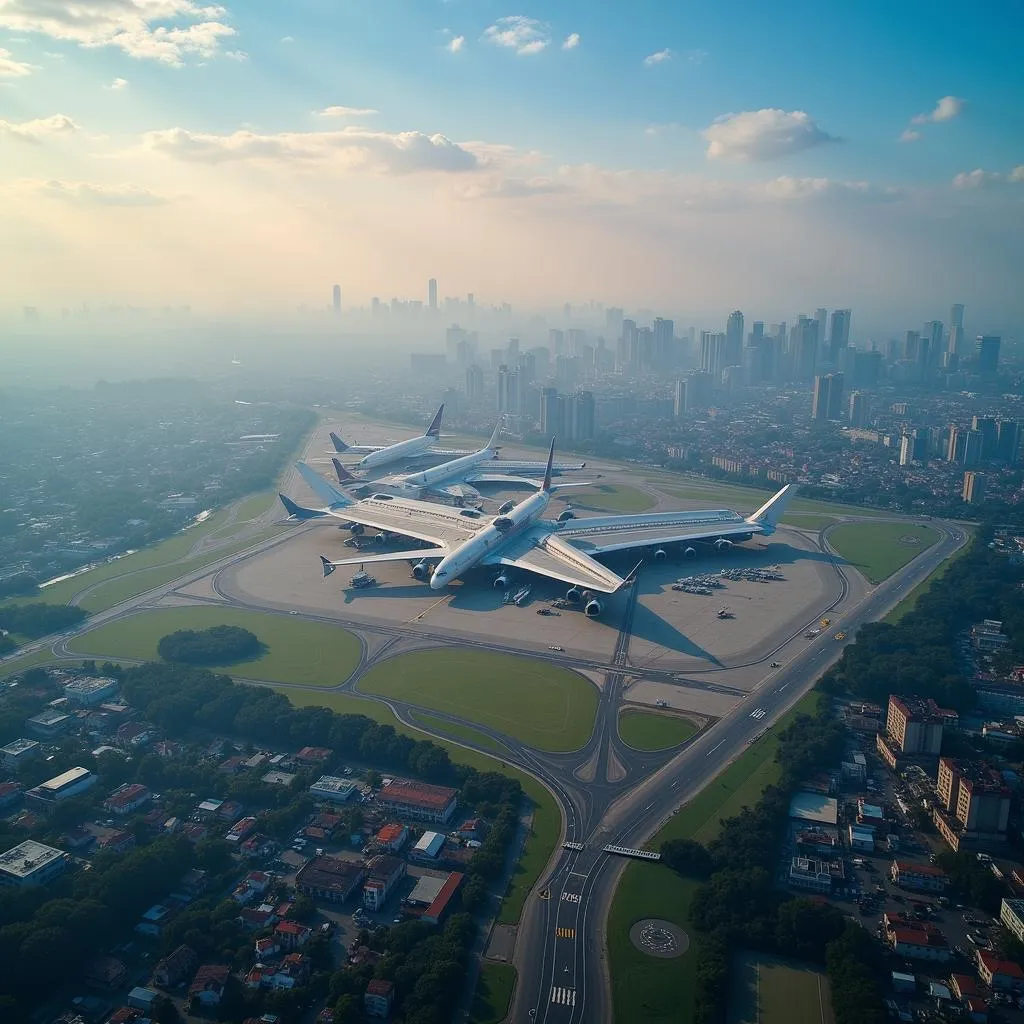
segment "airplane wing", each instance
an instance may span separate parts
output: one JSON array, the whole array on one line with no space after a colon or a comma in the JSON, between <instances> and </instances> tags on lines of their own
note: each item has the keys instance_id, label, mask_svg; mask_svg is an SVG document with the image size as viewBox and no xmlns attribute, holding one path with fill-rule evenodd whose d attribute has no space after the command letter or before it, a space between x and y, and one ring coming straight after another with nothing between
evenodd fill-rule
<instances>
[{"instance_id":1,"label":"airplane wing","mask_svg":"<svg viewBox=\"0 0 1024 1024\"><path fill-rule=\"evenodd\" d=\"M443 558L447 551L440 548L429 548L390 552L368 555L363 554L337 559L329 559L322 555L320 556L325 577L329 576L337 567L348 565L362 565L366 563L380 563L398 561L419 561L425 558Z\"/></svg>"},{"instance_id":2,"label":"airplane wing","mask_svg":"<svg viewBox=\"0 0 1024 1024\"><path fill-rule=\"evenodd\" d=\"M550 531L545 524L538 524L484 560L483 564L512 566L583 588L611 594L622 588L628 581Z\"/></svg>"},{"instance_id":3,"label":"airplane wing","mask_svg":"<svg viewBox=\"0 0 1024 1024\"><path fill-rule=\"evenodd\" d=\"M526 475L532 474L543 476L546 470L546 462L493 459L486 462L487 467L496 471ZM556 463L552 467L553 473L576 471L584 469L587 463Z\"/></svg>"},{"instance_id":4,"label":"airplane wing","mask_svg":"<svg viewBox=\"0 0 1024 1024\"><path fill-rule=\"evenodd\" d=\"M424 454L450 456L461 456L475 454L475 450L457 450L440 448L435 446L432 446L424 450Z\"/></svg>"}]
</instances>

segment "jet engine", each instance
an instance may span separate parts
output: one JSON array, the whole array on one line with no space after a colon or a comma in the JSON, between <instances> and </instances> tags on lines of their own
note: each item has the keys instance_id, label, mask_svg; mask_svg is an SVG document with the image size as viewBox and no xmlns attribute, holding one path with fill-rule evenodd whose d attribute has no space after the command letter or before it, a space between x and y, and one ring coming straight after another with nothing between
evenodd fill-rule
<instances>
[{"instance_id":1,"label":"jet engine","mask_svg":"<svg viewBox=\"0 0 1024 1024\"><path fill-rule=\"evenodd\" d=\"M349 529L352 535L357 536L361 536L364 532L364 526L359 523L349 523Z\"/></svg>"},{"instance_id":2,"label":"jet engine","mask_svg":"<svg viewBox=\"0 0 1024 1024\"><path fill-rule=\"evenodd\" d=\"M591 598L586 604L584 608L585 615L588 617L596 617L600 615L602 611L602 605L600 601L595 598Z\"/></svg>"},{"instance_id":3,"label":"jet engine","mask_svg":"<svg viewBox=\"0 0 1024 1024\"><path fill-rule=\"evenodd\" d=\"M715 550L721 552L730 549L733 545L732 541L725 538L718 538L714 543Z\"/></svg>"},{"instance_id":4,"label":"jet engine","mask_svg":"<svg viewBox=\"0 0 1024 1024\"><path fill-rule=\"evenodd\" d=\"M665 549L661 548L655 550L654 555L655 561L665 561L668 557Z\"/></svg>"},{"instance_id":5,"label":"jet engine","mask_svg":"<svg viewBox=\"0 0 1024 1024\"><path fill-rule=\"evenodd\" d=\"M431 564L424 560L419 562L412 568L412 576L418 580L423 580L428 579L431 574Z\"/></svg>"},{"instance_id":6,"label":"jet engine","mask_svg":"<svg viewBox=\"0 0 1024 1024\"><path fill-rule=\"evenodd\" d=\"M497 509L499 515L505 515L515 507L515 502L511 500L507 500L499 506L498 511Z\"/></svg>"},{"instance_id":7,"label":"jet engine","mask_svg":"<svg viewBox=\"0 0 1024 1024\"><path fill-rule=\"evenodd\" d=\"M507 576L502 574L495 578L492 586L496 589L506 589L509 585L509 580Z\"/></svg>"},{"instance_id":8,"label":"jet engine","mask_svg":"<svg viewBox=\"0 0 1024 1024\"><path fill-rule=\"evenodd\" d=\"M383 545L389 542L391 538L389 533L382 531L375 535L374 539L377 544Z\"/></svg>"},{"instance_id":9,"label":"jet engine","mask_svg":"<svg viewBox=\"0 0 1024 1024\"><path fill-rule=\"evenodd\" d=\"M575 518L575 513L570 509L565 509L558 515L557 520L559 522L566 522Z\"/></svg>"},{"instance_id":10,"label":"jet engine","mask_svg":"<svg viewBox=\"0 0 1024 1024\"><path fill-rule=\"evenodd\" d=\"M499 533L505 533L511 529L515 525L514 521L506 516L502 515L497 517L492 521L492 525L497 529Z\"/></svg>"},{"instance_id":11,"label":"jet engine","mask_svg":"<svg viewBox=\"0 0 1024 1024\"><path fill-rule=\"evenodd\" d=\"M693 559L697 557L697 552L694 547L690 546L685 548L683 552L684 558L689 559Z\"/></svg>"},{"instance_id":12,"label":"jet engine","mask_svg":"<svg viewBox=\"0 0 1024 1024\"><path fill-rule=\"evenodd\" d=\"M566 594L566 600L573 604L579 603L582 599L582 594L578 587L571 587Z\"/></svg>"}]
</instances>

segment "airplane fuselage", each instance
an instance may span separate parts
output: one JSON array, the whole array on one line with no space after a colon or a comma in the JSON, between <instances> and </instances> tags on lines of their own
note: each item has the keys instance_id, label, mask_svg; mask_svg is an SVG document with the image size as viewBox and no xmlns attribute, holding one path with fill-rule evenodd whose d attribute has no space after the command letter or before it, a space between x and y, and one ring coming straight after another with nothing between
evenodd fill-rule
<instances>
[{"instance_id":1,"label":"airplane fuselage","mask_svg":"<svg viewBox=\"0 0 1024 1024\"><path fill-rule=\"evenodd\" d=\"M431 436L420 436L402 441L366 455L355 466L360 469L369 469L385 465L403 459L415 457L424 453L436 443L437 439Z\"/></svg>"},{"instance_id":2,"label":"airplane fuselage","mask_svg":"<svg viewBox=\"0 0 1024 1024\"><path fill-rule=\"evenodd\" d=\"M420 487L428 487L447 482L456 478L474 468L483 462L493 459L497 453L496 450L488 447L478 451L421 471L403 475L400 479L405 484Z\"/></svg>"},{"instance_id":3,"label":"airplane fuselage","mask_svg":"<svg viewBox=\"0 0 1024 1024\"><path fill-rule=\"evenodd\" d=\"M535 524L547 509L551 496L548 491L540 491L531 495L513 507L508 513L498 516L486 527L460 545L438 563L430 581L431 590L440 590L503 546L511 539Z\"/></svg>"}]
</instances>

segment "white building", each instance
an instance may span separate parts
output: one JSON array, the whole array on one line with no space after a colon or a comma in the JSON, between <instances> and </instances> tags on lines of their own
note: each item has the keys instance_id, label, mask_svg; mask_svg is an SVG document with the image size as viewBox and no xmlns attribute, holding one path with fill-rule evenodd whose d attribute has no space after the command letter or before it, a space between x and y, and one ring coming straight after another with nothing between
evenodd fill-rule
<instances>
[{"instance_id":1,"label":"white building","mask_svg":"<svg viewBox=\"0 0 1024 1024\"><path fill-rule=\"evenodd\" d=\"M1000 922L1020 941L1024 941L1024 899L1005 899L1001 900L1000 915Z\"/></svg>"},{"instance_id":2,"label":"white building","mask_svg":"<svg viewBox=\"0 0 1024 1024\"><path fill-rule=\"evenodd\" d=\"M58 849L30 840L25 841L0 855L0 886L22 888L44 884L62 873L67 868L69 861L68 855Z\"/></svg>"},{"instance_id":3,"label":"white building","mask_svg":"<svg viewBox=\"0 0 1024 1024\"><path fill-rule=\"evenodd\" d=\"M116 679L105 677L80 677L68 682L64 687L64 695L72 702L81 706L94 706L115 695L117 691L118 685Z\"/></svg>"},{"instance_id":4,"label":"white building","mask_svg":"<svg viewBox=\"0 0 1024 1024\"><path fill-rule=\"evenodd\" d=\"M26 798L44 805L51 805L84 792L93 786L97 780L97 776L84 767L75 767L27 791Z\"/></svg>"},{"instance_id":5,"label":"white building","mask_svg":"<svg viewBox=\"0 0 1024 1024\"><path fill-rule=\"evenodd\" d=\"M349 780L344 778L328 776L323 776L308 788L310 793L317 798L337 803L346 803L356 792L356 785Z\"/></svg>"},{"instance_id":6,"label":"white building","mask_svg":"<svg viewBox=\"0 0 1024 1024\"><path fill-rule=\"evenodd\" d=\"M0 748L0 755L3 759L3 767L9 770L16 770L39 753L40 743L34 739L20 738Z\"/></svg>"}]
</instances>

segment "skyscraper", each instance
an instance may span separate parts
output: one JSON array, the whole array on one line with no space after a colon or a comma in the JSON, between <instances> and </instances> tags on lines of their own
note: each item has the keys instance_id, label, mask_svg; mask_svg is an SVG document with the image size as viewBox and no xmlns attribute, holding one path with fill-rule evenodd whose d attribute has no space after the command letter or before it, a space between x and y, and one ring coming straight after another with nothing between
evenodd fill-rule
<instances>
[{"instance_id":1,"label":"skyscraper","mask_svg":"<svg viewBox=\"0 0 1024 1024\"><path fill-rule=\"evenodd\" d=\"M867 400L865 394L861 391L857 390L850 393L848 412L849 421L851 426L857 428L863 427L867 419Z\"/></svg>"},{"instance_id":2,"label":"skyscraper","mask_svg":"<svg viewBox=\"0 0 1024 1024\"><path fill-rule=\"evenodd\" d=\"M968 471L964 473L962 495L962 499L965 503L972 504L978 503L983 499L985 487L985 478L982 474L972 471Z\"/></svg>"},{"instance_id":3,"label":"skyscraper","mask_svg":"<svg viewBox=\"0 0 1024 1024\"><path fill-rule=\"evenodd\" d=\"M828 339L829 361L834 366L838 365L839 353L849 345L851 310L847 309L832 310Z\"/></svg>"},{"instance_id":4,"label":"skyscraper","mask_svg":"<svg viewBox=\"0 0 1024 1024\"><path fill-rule=\"evenodd\" d=\"M837 420L841 418L843 388L844 382L843 373L831 373L815 377L812 410L812 418L817 421Z\"/></svg>"},{"instance_id":5,"label":"skyscraper","mask_svg":"<svg viewBox=\"0 0 1024 1024\"><path fill-rule=\"evenodd\" d=\"M733 366L742 364L742 351L744 340L744 317L741 311L735 310L728 317L726 329L726 349L724 365Z\"/></svg>"},{"instance_id":6,"label":"skyscraper","mask_svg":"<svg viewBox=\"0 0 1024 1024\"><path fill-rule=\"evenodd\" d=\"M578 391L570 398L568 421L567 425L570 438L575 441L593 439L595 432L595 405L593 393L589 391Z\"/></svg>"},{"instance_id":7,"label":"skyscraper","mask_svg":"<svg viewBox=\"0 0 1024 1024\"><path fill-rule=\"evenodd\" d=\"M911 463L913 459L913 443L911 437L904 433L901 438L899 457L899 465L902 467Z\"/></svg>"},{"instance_id":8,"label":"skyscraper","mask_svg":"<svg viewBox=\"0 0 1024 1024\"><path fill-rule=\"evenodd\" d=\"M543 434L549 438L564 434L563 399L555 388L548 387L543 389L541 393L540 428Z\"/></svg>"},{"instance_id":9,"label":"skyscraper","mask_svg":"<svg viewBox=\"0 0 1024 1024\"><path fill-rule=\"evenodd\" d=\"M618 307L609 307L606 311L606 327L613 338L618 338L621 334L623 322L623 309Z\"/></svg>"},{"instance_id":10,"label":"skyscraper","mask_svg":"<svg viewBox=\"0 0 1024 1024\"><path fill-rule=\"evenodd\" d=\"M674 342L674 321L667 319L659 318L654 319L653 328L654 358L653 360L655 369L667 369L675 363Z\"/></svg>"},{"instance_id":11,"label":"skyscraper","mask_svg":"<svg viewBox=\"0 0 1024 1024\"><path fill-rule=\"evenodd\" d=\"M804 316L800 316L790 332L790 348L792 355L792 367L794 378L803 381L810 381L815 375L819 334L819 322Z\"/></svg>"},{"instance_id":12,"label":"skyscraper","mask_svg":"<svg viewBox=\"0 0 1024 1024\"><path fill-rule=\"evenodd\" d=\"M956 303L951 306L950 321L950 327L947 350L950 355L959 357L962 351L963 335L963 322L964 304Z\"/></svg>"},{"instance_id":13,"label":"skyscraper","mask_svg":"<svg viewBox=\"0 0 1024 1024\"><path fill-rule=\"evenodd\" d=\"M465 374L467 400L472 403L480 401L483 397L484 383L483 371L478 365L474 364L468 367Z\"/></svg>"},{"instance_id":14,"label":"skyscraper","mask_svg":"<svg viewBox=\"0 0 1024 1024\"><path fill-rule=\"evenodd\" d=\"M682 417L685 413L686 399L686 382L684 378L676 381L674 396L674 415L677 419Z\"/></svg>"},{"instance_id":15,"label":"skyscraper","mask_svg":"<svg viewBox=\"0 0 1024 1024\"><path fill-rule=\"evenodd\" d=\"M997 451L997 457L1001 460L1010 464L1016 464L1020 445L1020 422L1001 419L998 426Z\"/></svg>"},{"instance_id":16,"label":"skyscraper","mask_svg":"<svg viewBox=\"0 0 1024 1024\"><path fill-rule=\"evenodd\" d=\"M334 284L332 291L332 301L333 311L335 315L339 315L341 311L342 299L341 288L340 284Z\"/></svg>"},{"instance_id":17,"label":"skyscraper","mask_svg":"<svg viewBox=\"0 0 1024 1024\"><path fill-rule=\"evenodd\" d=\"M972 430L980 433L982 439L981 458L986 459L995 457L997 451L998 437L998 423L994 417L980 417L976 415L972 417Z\"/></svg>"},{"instance_id":18,"label":"skyscraper","mask_svg":"<svg viewBox=\"0 0 1024 1024\"><path fill-rule=\"evenodd\" d=\"M437 283L436 279L432 278L428 280L428 308L432 311L437 311Z\"/></svg>"},{"instance_id":19,"label":"skyscraper","mask_svg":"<svg viewBox=\"0 0 1024 1024\"><path fill-rule=\"evenodd\" d=\"M700 338L699 366L702 372L711 374L717 384L720 379L721 372L728 363L726 359L727 345L727 338L726 334L719 332L702 331Z\"/></svg>"},{"instance_id":20,"label":"skyscraper","mask_svg":"<svg viewBox=\"0 0 1024 1024\"><path fill-rule=\"evenodd\" d=\"M997 336L977 336L977 368L979 373L984 376L993 376L997 373L1001 342L1001 338Z\"/></svg>"},{"instance_id":21,"label":"skyscraper","mask_svg":"<svg viewBox=\"0 0 1024 1024\"><path fill-rule=\"evenodd\" d=\"M815 309L814 318L818 325L818 332L817 334L819 346L824 347L827 340L828 318L828 310L824 308ZM819 359L824 354L819 353Z\"/></svg>"}]
</instances>

